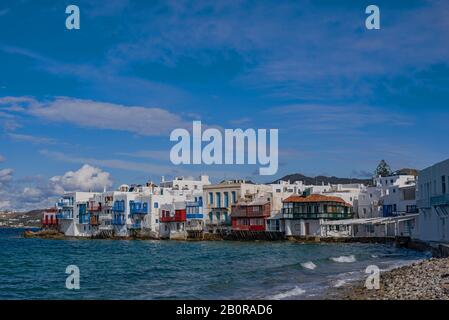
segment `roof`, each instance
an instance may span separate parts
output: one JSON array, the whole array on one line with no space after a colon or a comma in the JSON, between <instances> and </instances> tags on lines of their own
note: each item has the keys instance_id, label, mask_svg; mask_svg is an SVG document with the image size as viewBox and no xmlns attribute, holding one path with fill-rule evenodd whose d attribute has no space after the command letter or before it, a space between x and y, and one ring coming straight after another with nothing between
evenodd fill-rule
<instances>
[{"instance_id":1,"label":"roof","mask_svg":"<svg viewBox=\"0 0 449 320\"><path fill-rule=\"evenodd\" d=\"M318 194L312 194L307 196L303 196L293 195L283 200L284 203L287 202L305 203L318 202L335 202L342 203L342 204L350 206L350 204L346 203L342 198L334 196L330 196Z\"/></svg>"}]
</instances>

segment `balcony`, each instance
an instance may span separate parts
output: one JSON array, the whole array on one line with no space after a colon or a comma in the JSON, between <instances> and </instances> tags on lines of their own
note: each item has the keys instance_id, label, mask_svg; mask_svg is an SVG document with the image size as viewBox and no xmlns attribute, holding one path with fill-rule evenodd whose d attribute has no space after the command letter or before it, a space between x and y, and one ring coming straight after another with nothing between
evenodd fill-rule
<instances>
[{"instance_id":1,"label":"balcony","mask_svg":"<svg viewBox=\"0 0 449 320\"><path fill-rule=\"evenodd\" d=\"M73 214L70 212L61 212L56 214L56 218L60 220L69 220L73 219Z\"/></svg>"},{"instance_id":2,"label":"balcony","mask_svg":"<svg viewBox=\"0 0 449 320\"><path fill-rule=\"evenodd\" d=\"M449 206L449 194L443 194L443 195L431 197L430 200L430 205L433 206Z\"/></svg>"},{"instance_id":3,"label":"balcony","mask_svg":"<svg viewBox=\"0 0 449 320\"><path fill-rule=\"evenodd\" d=\"M67 200L62 200L64 201L58 201L57 203L57 207L63 208L66 207L73 207L74 205L75 204L71 201Z\"/></svg>"},{"instance_id":4,"label":"balcony","mask_svg":"<svg viewBox=\"0 0 449 320\"><path fill-rule=\"evenodd\" d=\"M148 205L147 203L135 202L131 201L130 204L130 214L133 215L144 215L148 214Z\"/></svg>"},{"instance_id":5,"label":"balcony","mask_svg":"<svg viewBox=\"0 0 449 320\"><path fill-rule=\"evenodd\" d=\"M204 217L204 215L199 213L189 213L191 214L186 214L186 219L201 219L201 221Z\"/></svg>"},{"instance_id":6,"label":"balcony","mask_svg":"<svg viewBox=\"0 0 449 320\"><path fill-rule=\"evenodd\" d=\"M282 209L282 217L285 219L328 219L332 220L343 219L349 219L353 218L353 213L351 212L336 212L338 213L330 212L308 213L303 213L287 211L284 209Z\"/></svg>"},{"instance_id":7,"label":"balcony","mask_svg":"<svg viewBox=\"0 0 449 320\"><path fill-rule=\"evenodd\" d=\"M111 209L115 212L124 212L125 210L124 201L118 201L114 202L113 209Z\"/></svg>"},{"instance_id":8,"label":"balcony","mask_svg":"<svg viewBox=\"0 0 449 320\"><path fill-rule=\"evenodd\" d=\"M114 218L112 221L112 225L125 225L126 219L118 218Z\"/></svg>"}]
</instances>

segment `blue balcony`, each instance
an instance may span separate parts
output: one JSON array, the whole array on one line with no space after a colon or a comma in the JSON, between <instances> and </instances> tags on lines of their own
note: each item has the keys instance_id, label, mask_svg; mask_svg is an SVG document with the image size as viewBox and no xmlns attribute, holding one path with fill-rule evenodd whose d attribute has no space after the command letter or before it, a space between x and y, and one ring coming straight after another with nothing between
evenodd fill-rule
<instances>
[{"instance_id":1,"label":"blue balcony","mask_svg":"<svg viewBox=\"0 0 449 320\"><path fill-rule=\"evenodd\" d=\"M203 219L204 217L204 215L199 213L189 213L191 214L186 214L186 218L189 219Z\"/></svg>"},{"instance_id":2,"label":"blue balcony","mask_svg":"<svg viewBox=\"0 0 449 320\"><path fill-rule=\"evenodd\" d=\"M120 216L114 216L112 221L112 225L125 225L126 219L122 219L122 217Z\"/></svg>"},{"instance_id":3,"label":"blue balcony","mask_svg":"<svg viewBox=\"0 0 449 320\"><path fill-rule=\"evenodd\" d=\"M63 219L73 219L73 216L71 212L61 212L56 214L56 218L60 220Z\"/></svg>"},{"instance_id":4,"label":"blue balcony","mask_svg":"<svg viewBox=\"0 0 449 320\"><path fill-rule=\"evenodd\" d=\"M79 224L89 224L90 222L90 214L85 214L81 215L80 213L79 218Z\"/></svg>"},{"instance_id":5,"label":"blue balcony","mask_svg":"<svg viewBox=\"0 0 449 320\"><path fill-rule=\"evenodd\" d=\"M135 214L144 215L148 214L148 203L144 202L138 202L130 201L130 214L133 215Z\"/></svg>"},{"instance_id":6,"label":"blue balcony","mask_svg":"<svg viewBox=\"0 0 449 320\"><path fill-rule=\"evenodd\" d=\"M124 212L125 210L125 205L124 200L120 200L122 201L115 201L113 205L113 209L112 207L113 212Z\"/></svg>"}]
</instances>

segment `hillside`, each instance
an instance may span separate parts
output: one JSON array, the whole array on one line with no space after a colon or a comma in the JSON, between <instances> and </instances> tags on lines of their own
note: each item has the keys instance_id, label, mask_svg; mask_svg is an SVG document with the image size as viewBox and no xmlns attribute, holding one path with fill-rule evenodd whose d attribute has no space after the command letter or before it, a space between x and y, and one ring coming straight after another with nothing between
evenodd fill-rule
<instances>
[{"instance_id":1,"label":"hillside","mask_svg":"<svg viewBox=\"0 0 449 320\"><path fill-rule=\"evenodd\" d=\"M346 178L341 178L333 176L329 177L327 176L323 176L309 177L299 173L290 174L283 177L272 182L272 183L276 183L281 180L293 182L298 181L302 181L306 184L310 184L319 185L323 183L326 184L330 183L331 184L339 184L362 183L367 185L372 183L372 179L368 179Z\"/></svg>"}]
</instances>

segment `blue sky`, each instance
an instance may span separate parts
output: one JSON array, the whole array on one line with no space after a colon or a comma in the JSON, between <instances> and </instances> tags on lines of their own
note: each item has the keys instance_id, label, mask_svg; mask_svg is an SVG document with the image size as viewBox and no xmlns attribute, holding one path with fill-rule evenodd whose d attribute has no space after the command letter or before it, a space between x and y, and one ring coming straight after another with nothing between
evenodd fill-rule
<instances>
[{"instance_id":1,"label":"blue sky","mask_svg":"<svg viewBox=\"0 0 449 320\"><path fill-rule=\"evenodd\" d=\"M144 183L149 177L158 182L161 175L168 176L206 172L216 181L223 178L244 177L263 182L270 181L289 173L299 172L309 175L323 174L350 177L365 177L371 173L380 159L385 159L395 169L403 167L423 168L448 157L449 115L449 3L445 1L182 1L15 1L3 0L0 7L0 207L28 208L46 204L49 198L64 190L109 187L122 183ZM172 129L191 125L192 120L200 120L207 125L225 128L279 128L279 170L275 177L258 177L258 166L174 166L169 161L169 134ZM381 30L366 30L365 25L365 7L371 4L379 5L381 13ZM65 27L65 9L68 4L79 5L81 13L81 29L69 31Z\"/></svg>"}]
</instances>

